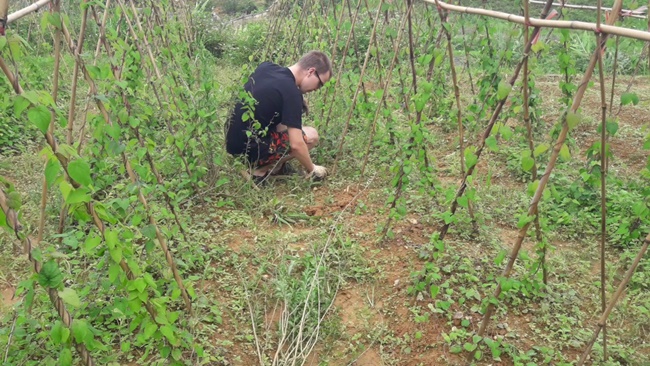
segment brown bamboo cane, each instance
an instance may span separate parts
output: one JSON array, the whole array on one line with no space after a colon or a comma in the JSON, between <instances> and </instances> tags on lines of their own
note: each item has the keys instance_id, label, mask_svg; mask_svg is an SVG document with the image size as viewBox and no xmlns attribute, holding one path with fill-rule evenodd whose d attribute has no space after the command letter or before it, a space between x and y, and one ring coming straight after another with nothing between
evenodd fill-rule
<instances>
[{"instance_id":1,"label":"brown bamboo cane","mask_svg":"<svg viewBox=\"0 0 650 366\"><path fill-rule=\"evenodd\" d=\"M609 112L610 117L611 117L613 110L613 100L615 92L616 80L617 75L618 59L620 39L620 36L616 36L616 41L614 59L613 63L612 78L610 98L609 107L610 105Z\"/></svg>"},{"instance_id":2,"label":"brown bamboo cane","mask_svg":"<svg viewBox=\"0 0 650 366\"><path fill-rule=\"evenodd\" d=\"M376 32L379 21L379 15L376 15L373 24L373 28L371 32L369 45L367 49L366 53L355 92L353 96L346 121L337 150L337 154L333 164L332 172L334 173L337 168L338 161L342 153L343 146L348 129L355 109L363 78L365 74L370 56L372 45L372 41L376 36ZM385 0L380 0L377 13L378 14Z\"/></svg>"},{"instance_id":3,"label":"brown bamboo cane","mask_svg":"<svg viewBox=\"0 0 650 366\"><path fill-rule=\"evenodd\" d=\"M496 105L492 115L482 136L475 154L479 159L485 146L485 141L490 135L493 127L496 122L507 99L506 97ZM476 165L474 165L467 170L457 192L450 209L452 215L455 214L458 204L457 199L463 195L465 190L467 187L467 179L472 175ZM512 86L513 86L523 66L524 61L529 55L532 45L530 41L525 47L522 59L518 64L508 82ZM439 237L442 241L449 230L450 224L451 223L446 223L441 226ZM534 39L537 34L541 31L541 27L535 27L531 39ZM543 9L542 17L546 17L551 7L549 5ZM548 0L548 3L550 4L552 0Z\"/></svg>"},{"instance_id":4,"label":"brown bamboo cane","mask_svg":"<svg viewBox=\"0 0 650 366\"><path fill-rule=\"evenodd\" d=\"M15 92L17 94L22 94L23 92L22 88L19 82L17 77L9 68L4 59L0 55L0 68L4 73Z\"/></svg>"},{"instance_id":5,"label":"brown bamboo cane","mask_svg":"<svg viewBox=\"0 0 650 366\"><path fill-rule=\"evenodd\" d=\"M57 28L54 35L54 67L53 78L52 95L53 101L56 105L58 98L60 61L61 57L61 30ZM44 236L45 226L45 213L47 205L47 199L48 187L45 177L42 184L41 202L39 219L38 234L36 241L36 245L41 242ZM53 135L55 124L56 114L54 110L51 110L51 116L49 128L49 132ZM55 0L54 2L52 12L60 14L60 0Z\"/></svg>"},{"instance_id":6,"label":"brown bamboo cane","mask_svg":"<svg viewBox=\"0 0 650 366\"><path fill-rule=\"evenodd\" d=\"M80 54L83 49L87 22L88 8L87 6L82 6L83 10L80 31L78 36L77 45L73 52L75 56L75 62L73 70L71 92L66 138L66 143L71 146L73 145L73 133L75 122L75 112L77 100L77 92ZM60 211L58 232L59 236L59 244L62 240L61 234L63 233L67 216L67 205L63 204ZM86 0L82 0L82 4L86 4Z\"/></svg>"},{"instance_id":7,"label":"brown bamboo cane","mask_svg":"<svg viewBox=\"0 0 650 366\"><path fill-rule=\"evenodd\" d=\"M338 41L340 36L340 32L345 12L343 8L344 4L343 3L341 11L340 16L337 23L336 34L334 41L332 44L332 52L331 59L336 61L338 46ZM323 99L323 105L327 105L328 99L330 92L331 88L325 89L325 95ZM320 117L321 121L324 116L325 108L321 109ZM346 50L344 54L347 53L347 43L346 46ZM343 2L348 1L352 1L350 0L342 0ZM342 69L339 67L339 74ZM366 7L368 7L367 2L366 3ZM339 88L335 88L335 91ZM335 94L334 97L335 100Z\"/></svg>"},{"instance_id":8,"label":"brown bamboo cane","mask_svg":"<svg viewBox=\"0 0 650 366\"><path fill-rule=\"evenodd\" d=\"M533 161L533 165L531 171L531 178L534 183L537 179L538 171L537 162L534 153L534 144L531 119L530 120L529 99L529 81L528 58L527 56L524 60L523 71L523 91L524 121L527 131L527 138L529 150ZM541 251L542 249L541 262L543 283L548 285L548 273L546 263L547 249L547 245L543 243L542 232L539 220L539 212L536 212L534 223L536 239L537 243L542 245ZM528 24L530 21L530 13L528 3L524 1L524 7L526 22L524 26L524 44L528 44L530 40L530 30Z\"/></svg>"},{"instance_id":9,"label":"brown bamboo cane","mask_svg":"<svg viewBox=\"0 0 650 366\"><path fill-rule=\"evenodd\" d=\"M4 36L5 34L5 29L8 24L8 15L9 1L7 0L0 0L0 35Z\"/></svg>"},{"instance_id":10,"label":"brown bamboo cane","mask_svg":"<svg viewBox=\"0 0 650 366\"><path fill-rule=\"evenodd\" d=\"M39 0L39 1L19 10L12 13L7 16L7 25L17 20L38 10L52 1L53 0Z\"/></svg>"},{"instance_id":11,"label":"brown bamboo cane","mask_svg":"<svg viewBox=\"0 0 650 366\"><path fill-rule=\"evenodd\" d=\"M605 249L607 236L606 227L607 208L606 207L606 154L606 122L607 106L605 98L605 84L603 64L603 52L597 52L600 86L601 108L601 147L600 151L601 165L601 223L600 258L600 266L601 271L600 276L601 310L603 313L606 309L606 274ZM603 335L603 356L605 361L608 361L607 344L607 325L605 320L602 327ZM601 16L602 0L598 0L598 8L597 23L600 28ZM602 33L597 33L597 45L604 45Z\"/></svg>"},{"instance_id":12,"label":"brown bamboo cane","mask_svg":"<svg viewBox=\"0 0 650 366\"><path fill-rule=\"evenodd\" d=\"M454 90L455 99L457 107L457 121L459 137L460 172L463 177L465 173L464 148L464 129L462 119L462 108L460 100L460 93L458 85L456 69L454 59L453 47L451 34L446 26L449 24L447 17L447 15L443 14L442 9L438 6L438 12L441 19L442 26L441 28L447 39L447 47ZM478 233L478 225L474 213L472 202L468 199L468 210L471 220L474 232Z\"/></svg>"},{"instance_id":13,"label":"brown bamboo cane","mask_svg":"<svg viewBox=\"0 0 650 366\"><path fill-rule=\"evenodd\" d=\"M465 24L464 20L461 20L461 31L463 38L463 46L465 54L465 67L464 71L468 74L472 95L476 94L474 87L474 85L470 63L470 59L469 48L467 44L466 35L466 31L464 25ZM461 13L461 19L463 19L463 15ZM459 0L459 4L460 6L461 0Z\"/></svg>"},{"instance_id":14,"label":"brown bamboo cane","mask_svg":"<svg viewBox=\"0 0 650 366\"><path fill-rule=\"evenodd\" d=\"M339 85L342 77L345 62L351 41L351 34L354 27L358 18L359 10L360 9L362 0L358 0L358 4L353 18L351 24L350 32L348 33L348 37L340 63L338 71L336 74L336 85ZM334 92L332 100L328 112L324 127L325 131L327 129L331 116L334 104L335 104L338 90L342 88L336 87L338 88L334 88Z\"/></svg>"},{"instance_id":15,"label":"brown bamboo cane","mask_svg":"<svg viewBox=\"0 0 650 366\"><path fill-rule=\"evenodd\" d=\"M581 30L592 32L601 32L608 35L618 35L630 38L646 41L650 41L650 32L615 26L608 24L602 24L599 29L595 23L575 21L564 21L554 20L536 19L530 18L530 25L535 27L554 28ZM513 23L524 24L525 20L522 16L515 15L503 12L494 11L477 8L451 5L445 2L439 1L440 6L447 10L463 13L486 16L494 18L508 21ZM423 0L434 4L438 0Z\"/></svg>"},{"instance_id":16,"label":"brown bamboo cane","mask_svg":"<svg viewBox=\"0 0 650 366\"><path fill-rule=\"evenodd\" d=\"M361 61L359 55L359 49L356 34L353 28L350 30L352 31L353 49L354 49L358 67L361 68ZM364 83L362 79L361 88L362 86L362 93L364 98L364 102L368 100L368 95L366 90L365 81ZM351 9L350 2L348 2L348 12L352 17L352 11ZM370 10L366 8L367 11Z\"/></svg>"},{"instance_id":17,"label":"brown bamboo cane","mask_svg":"<svg viewBox=\"0 0 650 366\"><path fill-rule=\"evenodd\" d=\"M22 233L22 226L18 220L18 214L8 206L7 198L3 190L0 187L0 208L5 214L7 219L7 223L18 239L24 241L24 248L29 260L32 264L35 272L40 273L42 267L41 263L32 256L32 251L33 247L31 238L27 235ZM67 309L57 290L53 288L47 288L46 291L52 303L60 317L63 323L67 328L71 328L74 320ZM87 366L93 366L95 362L84 344L76 342L72 336L72 342L79 353L81 357L83 364Z\"/></svg>"},{"instance_id":18,"label":"brown bamboo cane","mask_svg":"<svg viewBox=\"0 0 650 366\"><path fill-rule=\"evenodd\" d=\"M589 343L587 345L577 365L578 366L582 366L585 362L601 330L605 327L606 321L625 289L632 277L637 267L647 250L650 243L650 234L644 239L644 242L633 262L627 271L623 279L618 286L616 291L610 299L608 306L602 314L597 323L596 328Z\"/></svg>"},{"instance_id":19,"label":"brown bamboo cane","mask_svg":"<svg viewBox=\"0 0 650 366\"><path fill-rule=\"evenodd\" d=\"M390 82L392 77L392 73L395 68L399 54L399 46L410 11L407 11L402 18L401 23L393 50L393 56L382 88L383 92L379 104L382 104L387 96L389 89ZM365 171L374 138L376 132L376 128L380 113L381 113L381 108L377 108L373 120L368 143L359 175L363 176Z\"/></svg>"},{"instance_id":20,"label":"brown bamboo cane","mask_svg":"<svg viewBox=\"0 0 650 366\"><path fill-rule=\"evenodd\" d=\"M554 3L553 6L558 6L563 8L585 10L592 10L597 11L601 9L607 11L611 11L612 8L593 6L583 5L578 5L568 4L563 1L562 3ZM621 9L620 13L621 15L639 17L644 19L647 17L642 14L645 12L640 11ZM532 4L544 4L543 1L534 0L530 0L529 3Z\"/></svg>"},{"instance_id":21,"label":"brown bamboo cane","mask_svg":"<svg viewBox=\"0 0 650 366\"><path fill-rule=\"evenodd\" d=\"M544 174L540 180L539 184L535 192L528 211L528 216L534 216L537 212L537 208L543 192L554 168L561 148L566 140L569 128L567 123L565 114L562 118L562 129L557 139ZM579 108L593 72L600 53L605 44L607 36L605 35L592 56L575 96L570 111L574 113ZM501 276L509 279L518 254L526 235L530 222L522 227L519 232L516 241L510 254L508 263ZM492 312L494 309L494 305L489 302L477 334L482 337L489 323ZM615 22L618 16L619 11L613 11L611 16L607 23L611 25ZM499 282L493 296L497 300L501 292L502 288ZM614 9L620 9L622 5L622 0L616 0L614 4ZM468 361L473 354L473 353L469 355Z\"/></svg>"}]
</instances>

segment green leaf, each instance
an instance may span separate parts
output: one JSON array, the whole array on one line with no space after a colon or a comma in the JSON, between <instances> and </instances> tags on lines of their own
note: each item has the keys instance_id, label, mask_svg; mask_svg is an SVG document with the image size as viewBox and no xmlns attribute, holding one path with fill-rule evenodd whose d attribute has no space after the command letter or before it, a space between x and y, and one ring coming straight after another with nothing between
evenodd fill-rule
<instances>
[{"instance_id":1,"label":"green leaf","mask_svg":"<svg viewBox=\"0 0 650 366\"><path fill-rule=\"evenodd\" d=\"M497 93L497 98L498 100L502 100L506 99L511 91L512 87L513 86L504 81L501 81L498 86Z\"/></svg>"},{"instance_id":2,"label":"green leaf","mask_svg":"<svg viewBox=\"0 0 650 366\"><path fill-rule=\"evenodd\" d=\"M535 180L535 181L528 184L527 191L528 195L532 197L535 193L539 185L539 180Z\"/></svg>"},{"instance_id":3,"label":"green leaf","mask_svg":"<svg viewBox=\"0 0 650 366\"><path fill-rule=\"evenodd\" d=\"M504 249L505 250L501 250L497 257L495 258L494 262L496 265L500 265L502 263L506 256L508 252Z\"/></svg>"},{"instance_id":4,"label":"green leaf","mask_svg":"<svg viewBox=\"0 0 650 366\"><path fill-rule=\"evenodd\" d=\"M433 285L431 285L430 290L431 298L434 299L436 297L440 290L439 286Z\"/></svg>"},{"instance_id":5,"label":"green leaf","mask_svg":"<svg viewBox=\"0 0 650 366\"><path fill-rule=\"evenodd\" d=\"M16 117L20 117L23 111L30 106L31 102L23 96L19 95L14 101L14 113ZM0 37L0 40L5 38L4 37Z\"/></svg>"},{"instance_id":6,"label":"green leaf","mask_svg":"<svg viewBox=\"0 0 650 366\"><path fill-rule=\"evenodd\" d=\"M72 353L70 349L66 347L61 350L59 358L59 365L62 366L71 366L72 364Z\"/></svg>"},{"instance_id":7,"label":"green leaf","mask_svg":"<svg viewBox=\"0 0 650 366\"><path fill-rule=\"evenodd\" d=\"M611 136L614 136L617 132L619 128L619 124L615 121L611 120L608 120L606 123L606 129L607 133Z\"/></svg>"},{"instance_id":8,"label":"green leaf","mask_svg":"<svg viewBox=\"0 0 650 366\"><path fill-rule=\"evenodd\" d=\"M171 344L175 346L179 345L180 343L177 339L174 334L173 328L172 327L168 325L163 325L165 326L160 327L160 331L167 339L170 343Z\"/></svg>"},{"instance_id":9,"label":"green leaf","mask_svg":"<svg viewBox=\"0 0 650 366\"><path fill-rule=\"evenodd\" d=\"M50 332L50 336L55 344L58 345L64 343L65 341L63 338L63 331L64 327L61 321L57 320L52 327L51 331Z\"/></svg>"},{"instance_id":10,"label":"green leaf","mask_svg":"<svg viewBox=\"0 0 650 366\"><path fill-rule=\"evenodd\" d=\"M474 357L476 360L480 360L482 357L482 352L479 350L478 349L474 355Z\"/></svg>"},{"instance_id":11,"label":"green leaf","mask_svg":"<svg viewBox=\"0 0 650 366\"><path fill-rule=\"evenodd\" d=\"M535 160L532 158L528 156L524 156L526 157L522 157L521 164L521 166L523 170L528 172L529 171L532 169L535 163Z\"/></svg>"},{"instance_id":12,"label":"green leaf","mask_svg":"<svg viewBox=\"0 0 650 366\"><path fill-rule=\"evenodd\" d=\"M543 143L539 145L534 149L533 156L536 158L547 151L550 147L549 144Z\"/></svg>"},{"instance_id":13,"label":"green leaf","mask_svg":"<svg viewBox=\"0 0 650 366\"><path fill-rule=\"evenodd\" d=\"M564 161L569 161L571 158L571 154L567 145L565 144L564 143L560 150L559 155Z\"/></svg>"},{"instance_id":14,"label":"green leaf","mask_svg":"<svg viewBox=\"0 0 650 366\"><path fill-rule=\"evenodd\" d=\"M567 124L569 128L569 130L573 130L581 121L582 117L578 114L572 112L568 112L566 118Z\"/></svg>"},{"instance_id":15,"label":"green leaf","mask_svg":"<svg viewBox=\"0 0 650 366\"><path fill-rule=\"evenodd\" d=\"M478 161L478 157L474 154L474 149L473 147L469 147L465 149L464 154L467 169L469 169L475 166Z\"/></svg>"},{"instance_id":16,"label":"green leaf","mask_svg":"<svg viewBox=\"0 0 650 366\"><path fill-rule=\"evenodd\" d=\"M51 116L50 112L46 107L42 106L38 106L31 108L28 112L28 117L29 121L39 128L40 131L44 134L48 133L49 123L50 125Z\"/></svg>"},{"instance_id":17,"label":"green leaf","mask_svg":"<svg viewBox=\"0 0 650 366\"><path fill-rule=\"evenodd\" d=\"M77 343L82 343L87 344L93 341L93 335L88 326L85 320L80 319L76 318L72 323L72 333Z\"/></svg>"},{"instance_id":18,"label":"green leaf","mask_svg":"<svg viewBox=\"0 0 650 366\"><path fill-rule=\"evenodd\" d=\"M151 338L158 328L158 327L155 323L151 322L152 323L148 323L144 328L143 334L145 338L147 340Z\"/></svg>"},{"instance_id":19,"label":"green leaf","mask_svg":"<svg viewBox=\"0 0 650 366\"><path fill-rule=\"evenodd\" d=\"M529 223L533 221L535 217L533 216L529 216L525 213L520 216L520 217L517 225L520 229Z\"/></svg>"},{"instance_id":20,"label":"green leaf","mask_svg":"<svg viewBox=\"0 0 650 366\"><path fill-rule=\"evenodd\" d=\"M635 93L630 92L626 93L621 94L621 105L626 105L631 103L636 106L639 102L639 98L637 94Z\"/></svg>"},{"instance_id":21,"label":"green leaf","mask_svg":"<svg viewBox=\"0 0 650 366\"><path fill-rule=\"evenodd\" d=\"M63 301L72 306L76 308L78 308L82 305L78 295L75 290L74 290L70 288L66 288L62 291L59 291L58 294L63 300Z\"/></svg>"},{"instance_id":22,"label":"green leaf","mask_svg":"<svg viewBox=\"0 0 650 366\"><path fill-rule=\"evenodd\" d=\"M507 141L512 137L513 133L513 132L510 127L509 127L505 125L499 128L499 132L502 138Z\"/></svg>"},{"instance_id":23,"label":"green leaf","mask_svg":"<svg viewBox=\"0 0 650 366\"><path fill-rule=\"evenodd\" d=\"M117 263L120 263L122 259L122 252L121 248L116 246L116 247L109 249L110 255L113 260Z\"/></svg>"},{"instance_id":24,"label":"green leaf","mask_svg":"<svg viewBox=\"0 0 650 366\"><path fill-rule=\"evenodd\" d=\"M84 202L86 203L91 201L91 197L87 188L83 187L71 190L65 199L65 202L70 205Z\"/></svg>"},{"instance_id":25,"label":"green leaf","mask_svg":"<svg viewBox=\"0 0 650 366\"><path fill-rule=\"evenodd\" d=\"M468 198L466 196L462 196L457 199L458 204L462 207L464 208L468 208L469 202Z\"/></svg>"},{"instance_id":26,"label":"green leaf","mask_svg":"<svg viewBox=\"0 0 650 366\"><path fill-rule=\"evenodd\" d=\"M496 139L494 136L489 136L485 141L486 146L492 151L494 152L498 152L497 140Z\"/></svg>"},{"instance_id":27,"label":"green leaf","mask_svg":"<svg viewBox=\"0 0 650 366\"><path fill-rule=\"evenodd\" d=\"M92 183L90 168L89 164L85 160L81 159L76 159L68 164L68 172L71 178L77 182L85 186L90 186Z\"/></svg>"},{"instance_id":28,"label":"green leaf","mask_svg":"<svg viewBox=\"0 0 650 366\"><path fill-rule=\"evenodd\" d=\"M45 169L45 177L47 184L48 188L49 187L53 184L57 177L60 171L60 163L58 159L49 159Z\"/></svg>"},{"instance_id":29,"label":"green leaf","mask_svg":"<svg viewBox=\"0 0 650 366\"><path fill-rule=\"evenodd\" d=\"M85 254L89 254L93 253L93 250L101 244L101 237L97 236L98 235L90 234L86 239L83 246L83 251L84 249Z\"/></svg>"},{"instance_id":30,"label":"green leaf","mask_svg":"<svg viewBox=\"0 0 650 366\"><path fill-rule=\"evenodd\" d=\"M463 347L466 351L470 352L474 351L477 347L477 345L475 344L469 343L465 343Z\"/></svg>"},{"instance_id":31,"label":"green leaf","mask_svg":"<svg viewBox=\"0 0 650 366\"><path fill-rule=\"evenodd\" d=\"M44 263L38 276L38 280L39 284L45 288L57 288L61 285L63 278L58 265L55 261L51 260L45 263Z\"/></svg>"}]
</instances>

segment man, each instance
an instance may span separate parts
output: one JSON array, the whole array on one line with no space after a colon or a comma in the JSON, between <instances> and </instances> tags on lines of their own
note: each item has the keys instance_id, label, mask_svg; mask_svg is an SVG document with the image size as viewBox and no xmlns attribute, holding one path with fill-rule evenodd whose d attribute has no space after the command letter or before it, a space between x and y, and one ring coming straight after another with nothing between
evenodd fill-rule
<instances>
[{"instance_id":1,"label":"man","mask_svg":"<svg viewBox=\"0 0 650 366\"><path fill-rule=\"evenodd\" d=\"M318 132L312 127L302 126L303 95L320 88L329 81L332 75L332 66L329 57L321 51L310 51L295 64L287 68L268 62L261 63L250 77L244 88L254 100L238 101L227 124L226 142L228 154L237 155L245 155L250 163L254 165L253 178L256 183L263 182L269 175L287 173L286 161L296 158L307 172L307 177L321 179L327 175L327 170L322 166L313 164L308 151L318 144Z\"/></svg>"}]
</instances>

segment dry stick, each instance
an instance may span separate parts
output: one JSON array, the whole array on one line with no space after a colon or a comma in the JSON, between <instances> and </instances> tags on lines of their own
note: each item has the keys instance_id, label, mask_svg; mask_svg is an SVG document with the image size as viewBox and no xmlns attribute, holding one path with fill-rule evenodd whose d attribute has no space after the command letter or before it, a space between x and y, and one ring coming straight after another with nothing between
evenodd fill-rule
<instances>
[{"instance_id":1,"label":"dry stick","mask_svg":"<svg viewBox=\"0 0 650 366\"><path fill-rule=\"evenodd\" d=\"M632 264L626 273L624 278L619 285L616 291L612 297L607 307L599 319L595 330L590 341L584 351L577 365L578 366L583 365L589 354L594 344L598 337L600 330L604 328L606 321L614 307L618 301L632 277L641 259L642 259L650 244L650 233L645 239L643 245L639 251Z\"/></svg>"},{"instance_id":2,"label":"dry stick","mask_svg":"<svg viewBox=\"0 0 650 366\"><path fill-rule=\"evenodd\" d=\"M404 14L398 33L396 41L393 48L393 57L382 88L383 92L379 104L382 104L385 100L392 75L399 53L399 46L405 25L410 11ZM381 112L381 108L377 108L373 121L368 144L361 169L361 176L365 175L364 174L376 130L377 121Z\"/></svg>"},{"instance_id":3,"label":"dry stick","mask_svg":"<svg viewBox=\"0 0 650 366\"><path fill-rule=\"evenodd\" d=\"M295 27L291 33L291 37L289 40L288 45L293 45L294 41L299 42L300 37L298 33L301 33L301 28L304 24L304 19L306 16L307 10L311 4L310 0L304 0L306 1L301 8L301 12L297 22L296 23ZM296 48L294 45L292 54L292 58L295 58L296 52ZM285 64L287 61L285 59Z\"/></svg>"},{"instance_id":4,"label":"dry stick","mask_svg":"<svg viewBox=\"0 0 650 366\"><path fill-rule=\"evenodd\" d=\"M524 55L523 74L523 91L524 121L527 131L527 137L529 149L533 162L532 170L531 170L533 182L537 180L538 169L534 153L534 143L532 129L532 125L530 117L529 104L529 80L528 59L528 55ZM542 243L542 249L541 262L543 282L544 284L548 284L548 276L546 262L547 246L543 242L542 233L539 221L539 212L536 212L534 223L535 226L536 240L538 244ZM524 44L528 44L530 40L530 30L528 24L530 20L530 15L528 2L524 2L524 7L526 22L524 26Z\"/></svg>"},{"instance_id":5,"label":"dry stick","mask_svg":"<svg viewBox=\"0 0 650 366\"><path fill-rule=\"evenodd\" d=\"M610 35L618 35L630 38L646 41L650 41L650 32L637 30L621 27L614 26L609 24L602 24L598 30L596 23L591 23L576 21L567 21L536 19L530 19L530 25L537 27L583 30L593 32L601 32ZM457 6L448 4L444 2L438 1L441 7L447 10L470 14L487 16L498 19L520 24L525 24L524 17L502 12L494 11L477 8ZM434 3L438 0L423 0L427 2Z\"/></svg>"},{"instance_id":6,"label":"dry stick","mask_svg":"<svg viewBox=\"0 0 650 366\"><path fill-rule=\"evenodd\" d=\"M606 278L605 255L606 233L606 217L607 213L606 204L606 158L605 154L606 134L606 122L607 106L605 98L605 83L602 57L604 52L597 52L599 73L601 104L601 172L601 234L600 251L601 259L600 263L601 267L601 310L603 313L606 309ZM605 361L608 361L607 350L607 327L606 320L603 324L603 356ZM601 19L601 14L602 0L598 0L598 8L597 23L600 27ZM597 45L604 45L602 33L597 33Z\"/></svg>"},{"instance_id":7,"label":"dry stick","mask_svg":"<svg viewBox=\"0 0 650 366\"><path fill-rule=\"evenodd\" d=\"M324 129L327 129L331 115L333 107L336 101L337 94L339 89L342 89L339 86L345 64L345 60L349 49L351 38L351 34L353 30L356 23L361 5L362 0L359 0L354 16L351 23L351 27L348 36L338 71L336 75L337 80L335 84L338 86L334 89L334 93L327 116L325 123ZM326 103L326 100L323 102Z\"/></svg>"},{"instance_id":8,"label":"dry stick","mask_svg":"<svg viewBox=\"0 0 650 366\"><path fill-rule=\"evenodd\" d=\"M55 31L54 40L54 56L55 60L54 65L52 95L55 106L58 98L59 78L61 47L61 31L58 27ZM39 218L38 235L36 241L37 246L42 240L44 235L45 221L45 212L47 204L47 195L48 191L47 180L43 177L40 213ZM51 118L49 128L50 133L53 134L54 132L56 114L54 110L51 110ZM60 0L55 0L54 5L53 12L60 14Z\"/></svg>"},{"instance_id":9,"label":"dry stick","mask_svg":"<svg viewBox=\"0 0 650 366\"><path fill-rule=\"evenodd\" d=\"M494 110L488 125L483 134L475 155L479 158L485 146L485 141L490 135L493 127L496 122L507 99L507 97L499 101ZM472 175L474 170L477 165L475 164L467 170L465 174L454 199L450 210L452 215L455 213L458 206L458 198L462 196L467 186L467 179ZM525 47L522 59L516 67L508 83L513 86L518 77L524 62L531 49L532 45L529 40L529 42ZM440 240L443 240L449 229L451 223L445 223L440 230ZM540 27L535 27L531 39L534 39L541 29ZM542 18L544 18L550 9L550 5L543 9ZM549 4L553 0L548 0ZM438 2L439 4L443 4L442 2Z\"/></svg>"},{"instance_id":10,"label":"dry stick","mask_svg":"<svg viewBox=\"0 0 650 366\"><path fill-rule=\"evenodd\" d=\"M562 129L557 139L545 171L536 190L532 200L527 214L532 217L536 214L538 205L544 190L556 163L560 150L566 139L569 128L566 119L566 112L562 118ZM592 56L575 96L570 111L574 113L579 108L593 72L599 55L605 44L607 38L606 34ZM522 227L519 232L516 241L510 254L508 263L502 274L502 278L509 278L514 265L530 224L530 222ZM492 313L494 309L494 305L489 303L477 334L482 337L489 322ZM618 11L614 11L607 23L612 25L618 17ZM497 300L502 290L501 282L499 282L493 296ZM616 0L613 7L620 9L623 0ZM530 51L528 46L525 55ZM473 352L468 358L472 356Z\"/></svg>"},{"instance_id":11,"label":"dry stick","mask_svg":"<svg viewBox=\"0 0 650 366\"><path fill-rule=\"evenodd\" d=\"M470 57L469 50L469 48L467 44L465 26L464 28L464 23L463 14L461 14L461 26L461 30L463 38L463 43L465 55L465 69L468 74L469 78L472 95L476 95L474 88L473 80L469 61ZM460 4L460 0L459 0L459 4Z\"/></svg>"},{"instance_id":12,"label":"dry stick","mask_svg":"<svg viewBox=\"0 0 650 366\"><path fill-rule=\"evenodd\" d=\"M18 220L18 214L13 209L9 208L6 195L2 189L0 189L0 208L5 213L8 225L14 232L17 238L24 241L24 248L29 260L33 264L34 270L37 274L40 273L42 266L40 262L33 258L32 253L32 241L30 237L21 233L23 227ZM47 288L46 290L51 301L65 326L71 329L73 319L66 308L65 304L59 295L57 290L53 288ZM73 339L72 341L75 345L75 347L81 356L83 363L88 366L95 365L94 361L83 343L78 343Z\"/></svg>"},{"instance_id":13,"label":"dry stick","mask_svg":"<svg viewBox=\"0 0 650 366\"><path fill-rule=\"evenodd\" d=\"M367 49L363 65L362 66L359 78L357 85L348 114L344 128L341 137L334 162L332 171L335 172L337 168L337 164L342 152L343 146L347 132L349 128L350 122L356 106L356 102L358 97L362 82L367 67L368 61L370 57L370 51L372 46L372 42L376 35L376 31L379 18L379 11L385 0L380 0L378 7L378 11L373 24L373 28L371 32L369 45ZM380 108L376 109L379 110ZM363 176L363 169L362 174Z\"/></svg>"},{"instance_id":14,"label":"dry stick","mask_svg":"<svg viewBox=\"0 0 650 366\"><path fill-rule=\"evenodd\" d=\"M7 16L7 24L11 23L33 12L35 12L52 1L53 0L39 0L39 1L19 10L12 13Z\"/></svg>"},{"instance_id":15,"label":"dry stick","mask_svg":"<svg viewBox=\"0 0 650 366\"><path fill-rule=\"evenodd\" d=\"M142 53L138 44L139 39L126 12L126 10L122 0L117 0L122 9L129 28L139 52ZM156 74L157 80L163 80L152 53L151 48L147 39L143 36L143 41L147 49L151 64ZM183 165L189 179L192 175L189 169L189 165L186 160L184 154L176 144L173 144L177 152L179 157L183 163ZM136 23L141 33L145 34L137 14L133 1L131 0L131 8L133 12ZM163 118L169 133L173 136L176 136L168 118ZM195 192L199 192L199 189L195 182L192 181L191 183ZM141 63L144 69L144 62L141 57ZM152 86L155 93L157 88L153 85Z\"/></svg>"},{"instance_id":16,"label":"dry stick","mask_svg":"<svg viewBox=\"0 0 650 366\"><path fill-rule=\"evenodd\" d=\"M359 55L359 50L358 43L356 37L356 35L353 28L351 28L352 33L353 45L353 46L357 60L358 67L361 68L361 63ZM366 90L365 84L362 79L361 84L364 100L365 101L369 100L368 99L367 91ZM352 17L351 5L350 7L350 2L348 2L348 12ZM366 8L367 12L370 9Z\"/></svg>"},{"instance_id":17,"label":"dry stick","mask_svg":"<svg viewBox=\"0 0 650 366\"><path fill-rule=\"evenodd\" d=\"M3 58L0 55L0 68L4 73L12 86L16 94L22 94L23 92L22 88L19 83L17 78L9 68Z\"/></svg>"}]
</instances>

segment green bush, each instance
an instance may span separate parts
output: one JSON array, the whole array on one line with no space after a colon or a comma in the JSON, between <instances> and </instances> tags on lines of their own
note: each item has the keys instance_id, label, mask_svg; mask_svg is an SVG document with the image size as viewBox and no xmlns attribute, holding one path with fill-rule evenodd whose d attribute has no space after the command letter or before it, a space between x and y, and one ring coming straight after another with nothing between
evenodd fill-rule
<instances>
[{"instance_id":1,"label":"green bush","mask_svg":"<svg viewBox=\"0 0 650 366\"><path fill-rule=\"evenodd\" d=\"M214 4L218 7L221 8L223 12L230 15L243 14L249 14L257 10L257 6L254 0L219 0Z\"/></svg>"}]
</instances>

